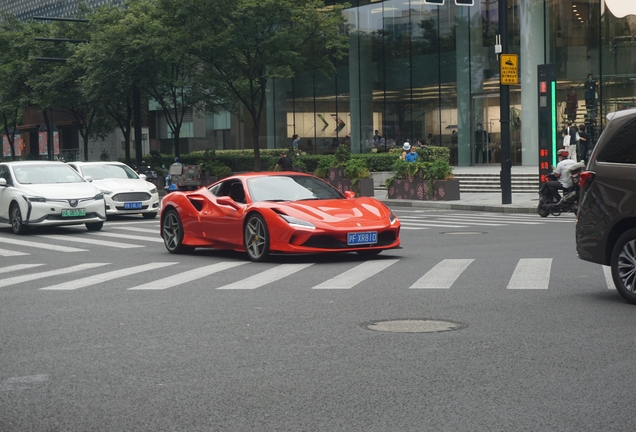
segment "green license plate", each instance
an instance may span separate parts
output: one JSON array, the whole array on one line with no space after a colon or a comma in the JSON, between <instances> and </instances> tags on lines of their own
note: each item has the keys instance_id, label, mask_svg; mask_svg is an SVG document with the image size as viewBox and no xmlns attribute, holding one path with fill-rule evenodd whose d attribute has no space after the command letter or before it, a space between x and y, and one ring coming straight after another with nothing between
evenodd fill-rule
<instances>
[{"instance_id":1,"label":"green license plate","mask_svg":"<svg viewBox=\"0 0 636 432\"><path fill-rule=\"evenodd\" d=\"M86 216L86 209L82 208L77 208L79 209L62 209L62 214L61 212L62 217L79 217Z\"/></svg>"}]
</instances>

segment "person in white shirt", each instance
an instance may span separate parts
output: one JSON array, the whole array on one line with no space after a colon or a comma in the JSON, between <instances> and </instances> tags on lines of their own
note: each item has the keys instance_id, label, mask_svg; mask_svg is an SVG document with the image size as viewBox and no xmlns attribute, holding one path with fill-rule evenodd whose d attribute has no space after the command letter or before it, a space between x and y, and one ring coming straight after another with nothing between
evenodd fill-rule
<instances>
[{"instance_id":1,"label":"person in white shirt","mask_svg":"<svg viewBox=\"0 0 636 432\"><path fill-rule=\"evenodd\" d=\"M571 176L567 173L571 165L575 164L575 160L569 159L569 152L565 149L558 150L558 159L559 161L557 165L554 169L553 175L557 178L557 181L548 181L548 187L553 197L557 202L561 200L561 197L558 191L570 188L572 185Z\"/></svg>"}]
</instances>

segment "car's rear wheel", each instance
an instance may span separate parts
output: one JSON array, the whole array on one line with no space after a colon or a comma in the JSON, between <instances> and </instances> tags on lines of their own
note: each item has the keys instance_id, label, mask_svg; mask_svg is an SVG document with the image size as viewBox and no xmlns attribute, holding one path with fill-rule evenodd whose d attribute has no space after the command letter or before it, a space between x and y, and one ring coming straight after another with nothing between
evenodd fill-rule
<instances>
[{"instance_id":1,"label":"car's rear wheel","mask_svg":"<svg viewBox=\"0 0 636 432\"><path fill-rule=\"evenodd\" d=\"M250 259L257 262L266 260L269 255L270 240L267 226L262 216L253 213L248 219L244 229L244 244Z\"/></svg>"},{"instance_id":2,"label":"car's rear wheel","mask_svg":"<svg viewBox=\"0 0 636 432\"><path fill-rule=\"evenodd\" d=\"M620 295L628 302L632 304L636 304L636 228L627 231L620 236L613 249L611 261L611 266L614 283Z\"/></svg>"},{"instance_id":3,"label":"car's rear wheel","mask_svg":"<svg viewBox=\"0 0 636 432\"><path fill-rule=\"evenodd\" d=\"M179 254L190 252L195 248L183 244L184 232L182 223L179 215L177 211L173 209L169 209L163 217L163 223L162 236L166 248L170 253Z\"/></svg>"},{"instance_id":4,"label":"car's rear wheel","mask_svg":"<svg viewBox=\"0 0 636 432\"><path fill-rule=\"evenodd\" d=\"M102 229L104 224L104 222L96 222L92 223L86 223L85 225L88 231L98 231Z\"/></svg>"},{"instance_id":5,"label":"car's rear wheel","mask_svg":"<svg viewBox=\"0 0 636 432\"><path fill-rule=\"evenodd\" d=\"M27 230L27 226L23 222L21 211L18 204L14 202L10 207L10 221L13 233L21 235L21 234L25 234Z\"/></svg>"},{"instance_id":6,"label":"car's rear wheel","mask_svg":"<svg viewBox=\"0 0 636 432\"><path fill-rule=\"evenodd\" d=\"M363 257L371 257L376 256L382 252L382 250L359 250L361 251L356 251L357 253L358 254Z\"/></svg>"},{"instance_id":7,"label":"car's rear wheel","mask_svg":"<svg viewBox=\"0 0 636 432\"><path fill-rule=\"evenodd\" d=\"M142 213L143 218L146 219L152 219L156 218L157 214L156 212L151 212L153 213Z\"/></svg>"}]
</instances>

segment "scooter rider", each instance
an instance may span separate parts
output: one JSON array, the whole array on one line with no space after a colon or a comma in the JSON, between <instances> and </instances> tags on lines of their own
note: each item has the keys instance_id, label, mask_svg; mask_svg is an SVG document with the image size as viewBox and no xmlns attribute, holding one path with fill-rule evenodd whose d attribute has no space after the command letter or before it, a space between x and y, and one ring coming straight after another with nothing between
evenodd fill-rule
<instances>
[{"instance_id":1,"label":"scooter rider","mask_svg":"<svg viewBox=\"0 0 636 432\"><path fill-rule=\"evenodd\" d=\"M552 196L557 202L561 200L561 197L558 191L570 188L572 185L571 176L567 175L567 170L576 162L569 158L568 150L564 149L560 149L557 153L559 162L554 169L553 176L559 181L549 181L547 184L550 192Z\"/></svg>"}]
</instances>

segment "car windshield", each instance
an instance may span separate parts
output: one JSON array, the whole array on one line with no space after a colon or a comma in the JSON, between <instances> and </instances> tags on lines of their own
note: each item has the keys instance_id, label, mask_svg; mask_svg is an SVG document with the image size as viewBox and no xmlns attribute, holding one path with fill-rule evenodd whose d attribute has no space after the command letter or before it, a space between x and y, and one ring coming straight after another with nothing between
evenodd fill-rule
<instances>
[{"instance_id":1,"label":"car windshield","mask_svg":"<svg viewBox=\"0 0 636 432\"><path fill-rule=\"evenodd\" d=\"M85 181L78 173L69 166L64 164L55 165L49 164L34 164L32 165L22 165L13 167L13 171L17 182L23 184L50 184L73 183L80 183Z\"/></svg>"},{"instance_id":2,"label":"car windshield","mask_svg":"<svg viewBox=\"0 0 636 432\"><path fill-rule=\"evenodd\" d=\"M131 168L126 165L112 164L96 164L94 165L86 165L80 167L81 171L84 176L89 176L94 180L118 178L125 179L137 179L138 177L136 173Z\"/></svg>"},{"instance_id":3,"label":"car windshield","mask_svg":"<svg viewBox=\"0 0 636 432\"><path fill-rule=\"evenodd\" d=\"M345 198L338 191L326 183L314 177L289 175L290 176L281 175L249 178L247 182L251 198L253 202L262 201L290 201L320 199L336 199Z\"/></svg>"}]
</instances>

